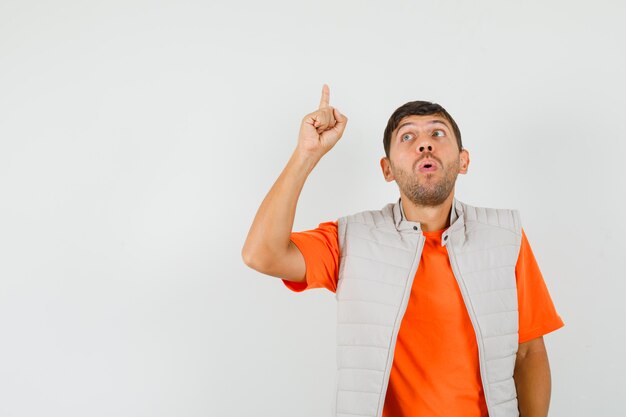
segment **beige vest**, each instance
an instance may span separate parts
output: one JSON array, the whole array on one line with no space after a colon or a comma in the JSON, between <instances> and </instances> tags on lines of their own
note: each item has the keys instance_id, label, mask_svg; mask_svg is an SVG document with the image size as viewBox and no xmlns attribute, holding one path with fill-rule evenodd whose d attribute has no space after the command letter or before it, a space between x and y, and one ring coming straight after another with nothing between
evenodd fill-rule
<instances>
[{"instance_id":1,"label":"beige vest","mask_svg":"<svg viewBox=\"0 0 626 417\"><path fill-rule=\"evenodd\" d=\"M338 417L381 417L392 365L396 340L411 291L412 283L418 267L425 239L421 231L420 223L406 220L399 201L380 210L363 212L338 219L340 255L339 278L336 292L338 321L337 326L337 376L333 414ZM450 227L442 234L442 245L447 248L453 273L457 281L477 338L481 379L490 417L519 417L513 373L518 345L518 313L515 268L521 243L521 225L518 211L512 210L473 207L454 199L450 216Z\"/></svg>"}]
</instances>

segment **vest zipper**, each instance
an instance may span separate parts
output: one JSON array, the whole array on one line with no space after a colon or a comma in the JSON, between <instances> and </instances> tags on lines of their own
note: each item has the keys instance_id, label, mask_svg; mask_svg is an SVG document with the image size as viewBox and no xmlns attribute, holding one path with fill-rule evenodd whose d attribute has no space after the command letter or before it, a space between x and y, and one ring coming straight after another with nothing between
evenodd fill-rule
<instances>
[{"instance_id":1,"label":"vest zipper","mask_svg":"<svg viewBox=\"0 0 626 417\"><path fill-rule=\"evenodd\" d=\"M416 251L405 289L401 306L398 312L398 318L396 318L396 323L399 323L394 328L390 345L389 354L391 357L391 361L388 360L389 365L385 372L382 392L377 413L377 417L382 417L384 403L387 392L390 374L393 366L393 360L397 338L403 317L407 309L413 282L420 262L425 239L421 232L418 237L418 242Z\"/></svg>"},{"instance_id":2,"label":"vest zipper","mask_svg":"<svg viewBox=\"0 0 626 417\"><path fill-rule=\"evenodd\" d=\"M482 386L488 411L488 415L496 415L491 411L490 400L490 394L488 391L488 385L485 367L483 361L484 355L484 348L478 332L478 324L475 317L475 312L468 295L466 286L460 275L453 251L450 250L452 237L449 237L446 246L452 269L453 274L461 292L464 303L474 329L479 353L479 364Z\"/></svg>"}]
</instances>

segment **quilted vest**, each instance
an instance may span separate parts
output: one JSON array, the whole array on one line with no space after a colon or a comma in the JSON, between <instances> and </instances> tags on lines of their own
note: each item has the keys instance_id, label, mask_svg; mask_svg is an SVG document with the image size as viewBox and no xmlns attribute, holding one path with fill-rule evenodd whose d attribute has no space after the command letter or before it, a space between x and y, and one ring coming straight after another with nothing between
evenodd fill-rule
<instances>
[{"instance_id":1,"label":"quilted vest","mask_svg":"<svg viewBox=\"0 0 626 417\"><path fill-rule=\"evenodd\" d=\"M394 204L389 204L381 210L363 212L338 219L340 255L338 284L336 292L337 306L337 370L333 414L337 417L381 417L394 355L395 346L402 319L407 307L412 285L420 260L425 240L420 223L406 220L399 200ZM450 227L442 234L442 245L446 247L453 273L458 284L477 339L481 380L490 417L519 417L516 391L513 374L518 346L518 313L515 268L521 243L521 225L518 210L511 210L474 207L454 199L450 216Z\"/></svg>"}]
</instances>

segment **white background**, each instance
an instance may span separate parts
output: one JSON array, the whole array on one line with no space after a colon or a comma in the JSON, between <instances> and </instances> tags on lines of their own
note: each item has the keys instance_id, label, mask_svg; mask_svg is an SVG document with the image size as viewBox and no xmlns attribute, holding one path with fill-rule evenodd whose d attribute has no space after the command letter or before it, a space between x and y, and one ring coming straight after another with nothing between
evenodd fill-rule
<instances>
[{"instance_id":1,"label":"white background","mask_svg":"<svg viewBox=\"0 0 626 417\"><path fill-rule=\"evenodd\" d=\"M344 138L317 166L302 192L294 229L313 229L318 223L366 209L377 209L398 197L397 187L384 181L378 163L383 154L382 133L390 113L405 102L419 99L440 102L456 119L471 158L469 174L458 179L456 196L469 204L517 209L555 304L566 325L546 338L553 378L551 416L620 416L626 383L624 235L626 107L625 5L623 1L389 1L241 2L171 1L45 2L1 0L0 13L0 416L329 416L335 365L335 298L326 289L293 294L277 279L254 272L242 263L240 251L257 208L294 149L301 117L317 108L322 83L331 85L331 103L350 118Z\"/></svg>"}]
</instances>

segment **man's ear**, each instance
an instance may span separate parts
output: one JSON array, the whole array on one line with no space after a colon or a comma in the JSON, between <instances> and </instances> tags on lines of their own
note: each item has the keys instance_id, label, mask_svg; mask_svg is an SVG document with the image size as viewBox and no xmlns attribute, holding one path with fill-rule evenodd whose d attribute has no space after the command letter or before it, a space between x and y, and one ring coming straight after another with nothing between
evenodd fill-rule
<instances>
[{"instance_id":1,"label":"man's ear","mask_svg":"<svg viewBox=\"0 0 626 417\"><path fill-rule=\"evenodd\" d=\"M469 162L470 164L469 152L465 149L461 150L459 157L460 159L460 168L459 173L461 174L465 174L468 172Z\"/></svg>"},{"instance_id":2,"label":"man's ear","mask_svg":"<svg viewBox=\"0 0 626 417\"><path fill-rule=\"evenodd\" d=\"M387 157L383 157L380 161L380 165L385 179L388 183L396 179L395 178L393 174L391 169L391 165L389 160Z\"/></svg>"}]
</instances>

